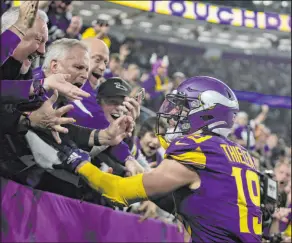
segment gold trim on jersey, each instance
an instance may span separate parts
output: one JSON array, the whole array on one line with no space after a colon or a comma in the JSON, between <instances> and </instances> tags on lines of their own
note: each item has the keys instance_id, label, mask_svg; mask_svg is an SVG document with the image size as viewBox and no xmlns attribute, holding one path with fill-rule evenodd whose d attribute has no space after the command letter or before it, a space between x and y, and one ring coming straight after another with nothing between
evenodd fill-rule
<instances>
[{"instance_id":1,"label":"gold trim on jersey","mask_svg":"<svg viewBox=\"0 0 292 243\"><path fill-rule=\"evenodd\" d=\"M160 144L162 147L162 148L166 150L169 146L169 144L164 138L162 135L155 135L158 137Z\"/></svg>"},{"instance_id":2,"label":"gold trim on jersey","mask_svg":"<svg viewBox=\"0 0 292 243\"><path fill-rule=\"evenodd\" d=\"M206 166L206 157L204 153L202 151L200 147L197 147L195 151L187 152L181 154L175 155L171 155L173 154L167 155L170 157L175 160L185 162L190 162L194 164L196 166L200 168L205 168Z\"/></svg>"}]
</instances>

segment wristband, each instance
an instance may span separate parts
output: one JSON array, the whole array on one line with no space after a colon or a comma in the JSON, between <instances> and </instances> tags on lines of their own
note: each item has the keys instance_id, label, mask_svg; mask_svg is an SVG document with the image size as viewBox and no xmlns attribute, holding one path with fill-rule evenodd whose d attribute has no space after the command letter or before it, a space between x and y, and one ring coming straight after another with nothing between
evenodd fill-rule
<instances>
[{"instance_id":1,"label":"wristband","mask_svg":"<svg viewBox=\"0 0 292 243\"><path fill-rule=\"evenodd\" d=\"M99 132L102 130L96 130L94 134L94 145L97 146L101 146L101 144L99 140Z\"/></svg>"},{"instance_id":2,"label":"wristband","mask_svg":"<svg viewBox=\"0 0 292 243\"><path fill-rule=\"evenodd\" d=\"M44 80L45 79L34 79L33 82L34 94L38 96L43 96L46 92L46 91L43 86Z\"/></svg>"}]
</instances>

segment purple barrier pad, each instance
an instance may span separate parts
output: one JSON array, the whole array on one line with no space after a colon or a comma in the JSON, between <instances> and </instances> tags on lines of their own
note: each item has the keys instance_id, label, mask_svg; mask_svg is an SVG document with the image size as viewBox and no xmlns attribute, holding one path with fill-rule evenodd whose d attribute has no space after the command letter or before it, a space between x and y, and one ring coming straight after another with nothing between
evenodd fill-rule
<instances>
[{"instance_id":1,"label":"purple barrier pad","mask_svg":"<svg viewBox=\"0 0 292 243\"><path fill-rule=\"evenodd\" d=\"M261 104L259 105L265 104L269 106L274 108L278 108L291 109L291 97L287 96L269 95L262 94L254 92L242 91L234 90L234 92L236 96L239 101L246 101L252 103Z\"/></svg>"},{"instance_id":2,"label":"purple barrier pad","mask_svg":"<svg viewBox=\"0 0 292 243\"><path fill-rule=\"evenodd\" d=\"M4 242L183 242L183 235L179 233L175 226L168 225L160 221L150 219L142 223L138 222L139 216L116 211L111 209L50 193L32 189L8 180L1 178L1 241Z\"/></svg>"}]
</instances>

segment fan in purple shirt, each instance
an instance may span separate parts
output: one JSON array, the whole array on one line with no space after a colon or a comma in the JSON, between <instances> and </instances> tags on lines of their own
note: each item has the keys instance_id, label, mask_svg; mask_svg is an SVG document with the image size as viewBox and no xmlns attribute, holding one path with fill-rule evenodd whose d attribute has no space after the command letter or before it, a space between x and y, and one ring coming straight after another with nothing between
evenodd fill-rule
<instances>
[{"instance_id":1,"label":"fan in purple shirt","mask_svg":"<svg viewBox=\"0 0 292 243\"><path fill-rule=\"evenodd\" d=\"M58 93L74 99L81 99L81 96L89 96L89 95L77 87L73 86L58 75L53 78L54 74L53 74L50 79L45 79L44 75L35 76L35 79L31 79L30 75L25 75L29 69L31 64L36 58L45 54L45 45L48 39L47 18L46 14L43 11L39 10L36 20L32 26L32 27L27 30L24 36L16 29L19 29L18 25L19 19L15 24L15 16L21 16L18 11L24 11L20 8L11 8L1 16L2 24L2 31L5 30L1 35L1 72L2 76L1 87L1 94L7 96L11 95L12 96L27 99L34 89L39 90L42 84L45 86L47 91L56 89L60 92ZM22 77L26 79L19 82L19 77ZM26 7L23 3L20 7ZM39 74L39 70L35 72ZM32 1L34 4L36 1Z\"/></svg>"},{"instance_id":2,"label":"fan in purple shirt","mask_svg":"<svg viewBox=\"0 0 292 243\"><path fill-rule=\"evenodd\" d=\"M148 106L151 110L157 111L162 103L164 98L164 95L169 92L172 88L172 84L169 79L167 74L168 70L169 61L167 56L164 56L163 59L158 59L156 54L153 54L150 60L150 62L152 65L152 71L147 80L144 81L141 85L146 91L150 96L150 98Z\"/></svg>"},{"instance_id":3,"label":"fan in purple shirt","mask_svg":"<svg viewBox=\"0 0 292 243\"><path fill-rule=\"evenodd\" d=\"M68 0L64 0L60 1L53 1L49 4L47 13L49 18L48 29L49 27L49 40L48 44L49 44L55 40L64 37L66 33L71 21L72 15L69 9L70 4L71 5L72 1Z\"/></svg>"},{"instance_id":4,"label":"fan in purple shirt","mask_svg":"<svg viewBox=\"0 0 292 243\"><path fill-rule=\"evenodd\" d=\"M88 98L84 98L82 102L72 102L75 108L67 114L76 119L78 125L96 129L103 129L108 127L111 121L115 118L117 118L113 112L109 111L109 107L97 102L97 94L100 99L102 95L104 100L109 100L105 98L112 95L116 96L121 89L115 89L117 86L110 86L109 88L100 84L100 80L103 76L109 59L109 49L103 41L96 38L88 38L81 41L89 47L90 53L90 68L87 80L82 89L92 95ZM128 145L123 142L118 145L107 148L107 152L115 157L120 163L124 164L128 169L130 164L135 163L135 167L139 167L131 154ZM126 97L130 94L130 88L127 92L123 92L122 96L117 99L132 109L131 115L135 120L139 116L140 108L139 104L134 100ZM101 87L105 87L106 91L99 91ZM130 102L135 102L133 107ZM142 168L136 168L140 170ZM123 81L118 81L119 82L125 82Z\"/></svg>"}]
</instances>

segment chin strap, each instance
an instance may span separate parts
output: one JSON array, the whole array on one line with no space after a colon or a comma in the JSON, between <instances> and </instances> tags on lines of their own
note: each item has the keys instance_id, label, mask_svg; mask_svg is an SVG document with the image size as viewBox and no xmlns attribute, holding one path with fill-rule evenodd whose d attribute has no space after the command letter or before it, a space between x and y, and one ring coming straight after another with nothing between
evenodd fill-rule
<instances>
[{"instance_id":1,"label":"chin strap","mask_svg":"<svg viewBox=\"0 0 292 243\"><path fill-rule=\"evenodd\" d=\"M169 144L162 135L157 135L157 136L162 147L163 148L166 150L169 146Z\"/></svg>"}]
</instances>

